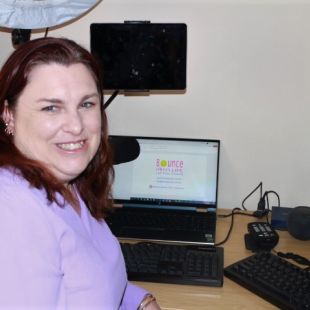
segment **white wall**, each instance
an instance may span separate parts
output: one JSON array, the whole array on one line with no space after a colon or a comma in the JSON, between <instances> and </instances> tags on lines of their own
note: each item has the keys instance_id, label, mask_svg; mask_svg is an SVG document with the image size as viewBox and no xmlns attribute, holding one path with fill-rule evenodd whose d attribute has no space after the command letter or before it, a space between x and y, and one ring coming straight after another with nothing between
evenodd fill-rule
<instances>
[{"instance_id":1,"label":"white wall","mask_svg":"<svg viewBox=\"0 0 310 310\"><path fill-rule=\"evenodd\" d=\"M188 68L187 91L184 95L118 96L108 109L110 132L114 134L174 136L179 137L214 138L222 140L220 164L219 208L231 208L239 206L244 197L262 181L265 190L274 190L280 195L282 206L310 205L310 141L309 137L310 117L310 1L252 0L245 1L229 0L103 0L94 10L74 23L49 32L50 35L70 37L89 48L89 24L93 22L122 22L126 20L150 20L154 22L185 22L188 26ZM10 33L0 32L0 63L2 63L11 50ZM256 209L258 194L247 202L246 206L250 209ZM275 205L278 200L270 196L270 202ZM43 33L37 33L33 37L43 36Z\"/></svg>"}]
</instances>

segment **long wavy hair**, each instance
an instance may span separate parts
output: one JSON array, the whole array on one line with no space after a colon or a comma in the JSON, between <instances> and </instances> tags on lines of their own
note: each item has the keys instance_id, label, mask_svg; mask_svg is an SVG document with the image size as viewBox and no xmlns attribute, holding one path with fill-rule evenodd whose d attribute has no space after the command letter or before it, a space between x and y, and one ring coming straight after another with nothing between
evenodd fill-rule
<instances>
[{"instance_id":1,"label":"long wavy hair","mask_svg":"<svg viewBox=\"0 0 310 310\"><path fill-rule=\"evenodd\" d=\"M20 95L27 84L30 72L38 65L54 63L60 64L66 66L73 64L82 64L86 66L91 73L96 83L101 102L101 117L102 121L101 138L101 142L98 151L83 173L71 182L77 189L80 195L85 202L91 213L96 219L103 219L111 208L111 188L114 176L111 151L108 140L108 135L107 118L103 106L103 96L100 67L94 58L87 50L71 40L63 38L54 38L49 37L45 38L35 39L21 45L12 53L4 64L0 72L0 116L2 115L6 101L9 109L13 111ZM77 202L72 192L53 176L51 172L41 163L35 160L28 158L24 155L15 147L12 136L8 135L5 131L5 124L3 120L0 124L0 167L7 167L22 175L33 187L45 190L49 202L55 202L61 207L64 203L63 199L59 200L59 193L68 203L75 204Z\"/></svg>"}]
</instances>

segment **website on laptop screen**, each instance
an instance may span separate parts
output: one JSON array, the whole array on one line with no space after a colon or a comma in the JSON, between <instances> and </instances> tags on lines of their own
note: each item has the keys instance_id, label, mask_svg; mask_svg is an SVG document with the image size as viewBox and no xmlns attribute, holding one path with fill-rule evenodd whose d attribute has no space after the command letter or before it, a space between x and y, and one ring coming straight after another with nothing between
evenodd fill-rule
<instances>
[{"instance_id":1,"label":"website on laptop screen","mask_svg":"<svg viewBox=\"0 0 310 310\"><path fill-rule=\"evenodd\" d=\"M137 159L127 163L120 164L115 166L115 181L113 187L113 195L116 202L137 202L142 204L161 205L180 205L216 207L218 176L219 146L219 140L195 140L154 138L137 138L140 148L140 153Z\"/></svg>"}]
</instances>

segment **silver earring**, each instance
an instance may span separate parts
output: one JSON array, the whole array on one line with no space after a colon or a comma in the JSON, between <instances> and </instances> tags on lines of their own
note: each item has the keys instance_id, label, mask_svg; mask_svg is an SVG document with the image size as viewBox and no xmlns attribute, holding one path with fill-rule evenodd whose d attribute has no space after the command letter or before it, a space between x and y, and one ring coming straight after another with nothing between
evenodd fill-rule
<instances>
[{"instance_id":1,"label":"silver earring","mask_svg":"<svg viewBox=\"0 0 310 310\"><path fill-rule=\"evenodd\" d=\"M13 135L12 129L10 127L9 129L9 124L7 123L5 123L6 128L5 129L5 133L8 135Z\"/></svg>"}]
</instances>

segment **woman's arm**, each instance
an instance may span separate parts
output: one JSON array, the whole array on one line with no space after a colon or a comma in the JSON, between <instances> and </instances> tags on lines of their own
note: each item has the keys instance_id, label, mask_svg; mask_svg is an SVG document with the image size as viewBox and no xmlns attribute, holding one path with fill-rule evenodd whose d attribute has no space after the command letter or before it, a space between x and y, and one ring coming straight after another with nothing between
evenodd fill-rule
<instances>
[{"instance_id":1,"label":"woman's arm","mask_svg":"<svg viewBox=\"0 0 310 310\"><path fill-rule=\"evenodd\" d=\"M136 310L160 310L160 308L157 302L155 297L151 294L146 294L138 307L138 309Z\"/></svg>"},{"instance_id":2,"label":"woman's arm","mask_svg":"<svg viewBox=\"0 0 310 310\"><path fill-rule=\"evenodd\" d=\"M149 296L152 296L149 292L144 289L129 282L128 282L123 298L122 303L120 309L123 310L160 310L160 308L155 299L149 298Z\"/></svg>"}]
</instances>

